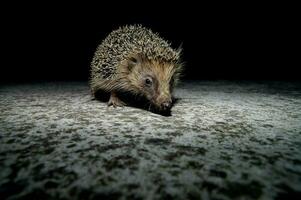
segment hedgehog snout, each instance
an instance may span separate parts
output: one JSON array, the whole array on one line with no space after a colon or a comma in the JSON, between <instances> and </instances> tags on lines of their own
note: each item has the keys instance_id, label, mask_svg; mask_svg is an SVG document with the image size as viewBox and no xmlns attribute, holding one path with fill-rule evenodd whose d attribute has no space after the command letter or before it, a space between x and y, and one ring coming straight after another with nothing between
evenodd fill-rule
<instances>
[{"instance_id":1,"label":"hedgehog snout","mask_svg":"<svg viewBox=\"0 0 301 200\"><path fill-rule=\"evenodd\" d=\"M163 102L161 105L162 110L167 110L171 109L172 101L170 100Z\"/></svg>"},{"instance_id":2,"label":"hedgehog snout","mask_svg":"<svg viewBox=\"0 0 301 200\"><path fill-rule=\"evenodd\" d=\"M167 110L171 109L172 103L172 101L170 97L165 97L167 98L160 98L157 100L157 104L160 110Z\"/></svg>"},{"instance_id":3,"label":"hedgehog snout","mask_svg":"<svg viewBox=\"0 0 301 200\"><path fill-rule=\"evenodd\" d=\"M171 108L172 104L172 99L169 91L165 91L167 92L161 92L159 96L157 97L156 102L156 103L160 110L169 110Z\"/></svg>"}]
</instances>

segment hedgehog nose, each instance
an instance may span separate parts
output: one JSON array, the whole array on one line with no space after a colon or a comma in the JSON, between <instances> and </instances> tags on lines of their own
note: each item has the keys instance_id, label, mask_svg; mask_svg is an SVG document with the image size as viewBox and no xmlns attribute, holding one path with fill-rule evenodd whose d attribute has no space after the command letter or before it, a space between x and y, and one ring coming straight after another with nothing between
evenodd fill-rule
<instances>
[{"instance_id":1,"label":"hedgehog nose","mask_svg":"<svg viewBox=\"0 0 301 200\"><path fill-rule=\"evenodd\" d=\"M162 103L162 106L163 110L167 110L171 108L172 102L170 101L166 101Z\"/></svg>"}]
</instances>

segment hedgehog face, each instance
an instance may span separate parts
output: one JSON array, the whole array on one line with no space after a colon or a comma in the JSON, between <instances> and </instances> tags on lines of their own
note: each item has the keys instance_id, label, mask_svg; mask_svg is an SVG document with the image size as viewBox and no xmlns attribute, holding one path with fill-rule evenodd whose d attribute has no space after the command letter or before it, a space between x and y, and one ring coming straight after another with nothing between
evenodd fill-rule
<instances>
[{"instance_id":1,"label":"hedgehog face","mask_svg":"<svg viewBox=\"0 0 301 200\"><path fill-rule=\"evenodd\" d=\"M162 111L170 110L172 103L172 92L174 85L174 80L175 68L172 64L158 61L142 60L134 60L134 65L130 71L129 75L129 79L132 85L137 89L139 94L143 94L151 103L153 105L158 109Z\"/></svg>"}]
</instances>

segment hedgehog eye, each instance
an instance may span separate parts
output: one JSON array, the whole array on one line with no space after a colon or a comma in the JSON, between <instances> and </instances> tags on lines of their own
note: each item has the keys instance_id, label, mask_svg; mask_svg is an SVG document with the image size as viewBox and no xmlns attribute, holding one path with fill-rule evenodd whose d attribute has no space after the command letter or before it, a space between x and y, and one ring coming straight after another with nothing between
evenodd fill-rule
<instances>
[{"instance_id":1,"label":"hedgehog eye","mask_svg":"<svg viewBox=\"0 0 301 200\"><path fill-rule=\"evenodd\" d=\"M152 82L153 83L151 78L146 78L145 81L145 85L149 87L152 86Z\"/></svg>"}]
</instances>

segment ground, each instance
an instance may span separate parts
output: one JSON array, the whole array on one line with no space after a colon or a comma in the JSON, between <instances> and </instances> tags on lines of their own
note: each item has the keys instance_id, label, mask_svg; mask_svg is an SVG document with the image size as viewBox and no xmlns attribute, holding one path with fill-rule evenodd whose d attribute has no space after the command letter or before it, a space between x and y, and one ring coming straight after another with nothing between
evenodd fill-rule
<instances>
[{"instance_id":1,"label":"ground","mask_svg":"<svg viewBox=\"0 0 301 200\"><path fill-rule=\"evenodd\" d=\"M175 94L179 99L172 109L172 116L163 116L141 109L129 107L117 108L109 107L104 103L91 99L88 83L83 82L69 82L18 84L9 84L0 86L0 199L214 199L294 199L301 195L301 84L284 82L258 82L200 81L182 83L176 90Z\"/></svg>"}]
</instances>

